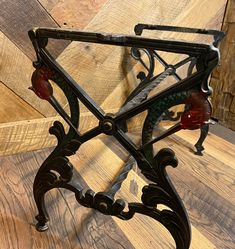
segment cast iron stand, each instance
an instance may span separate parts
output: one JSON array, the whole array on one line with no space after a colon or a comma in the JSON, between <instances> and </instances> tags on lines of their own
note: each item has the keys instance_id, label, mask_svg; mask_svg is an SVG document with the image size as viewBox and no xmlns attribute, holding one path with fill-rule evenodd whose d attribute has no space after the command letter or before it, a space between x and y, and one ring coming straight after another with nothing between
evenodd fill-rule
<instances>
[{"instance_id":1,"label":"cast iron stand","mask_svg":"<svg viewBox=\"0 0 235 249\"><path fill-rule=\"evenodd\" d=\"M168 229L174 239L178 249L187 249L190 245L191 235L190 226L187 214L182 202L169 178L165 169L169 165L176 167L178 163L174 153L171 149L165 148L154 154L153 147L154 143L180 129L193 129L200 128L209 122L211 107L207 99L211 92L207 82L209 75L218 62L219 54L217 46L224 34L218 31L194 29L154 25L138 24L135 28L136 34L141 34L144 29L160 30L176 32L184 32L205 34L214 36L214 45L209 45L194 43L144 38L139 36L129 36L68 30L44 28L32 29L29 33L37 55L37 61L33 64L36 69L32 76L32 89L39 97L48 101L69 125L69 130L67 134L61 122L56 121L49 131L57 137L58 143L56 147L39 169L34 182L34 196L39 214L35 217L38 221L36 228L40 231L44 231L48 228L47 223L49 219L46 209L44 199L45 193L54 188L64 188L74 192L77 202L86 207L95 209L106 215L116 216L125 220L131 219L136 212L151 217L159 222ZM150 61L147 76L142 73L141 82L138 86L130 95L118 113L112 114L105 113L53 58L46 49L48 38L61 39L131 47L133 56L139 56L140 50L144 50ZM96 192L90 189L83 193L83 188L75 178L73 167L67 157L79 151L80 145L102 133L113 137L130 153L130 159L107 192ZM135 160L142 174L152 182L143 188L141 202L137 203L128 203L128 211L124 211L125 201L121 199L115 199L115 194L120 188L128 173L132 169L132 160ZM179 104L185 104L185 111L180 114L181 121L156 138L152 137L154 127L161 121L163 113L167 114L169 108ZM126 121L145 110L149 111L142 128L142 142L140 146L134 144L125 133L126 129ZM162 51L180 54L186 54L188 57L175 65L164 64L165 70L158 75L154 76L154 57L158 57L158 51ZM99 124L94 128L82 134L78 131L79 121L79 99L95 116L99 120ZM53 95L53 90L49 80L53 80L63 91L68 101L70 109L70 117L66 113ZM178 80L178 84L169 87L165 90L148 98L150 92L169 75L174 75ZM189 62L188 75L183 79L178 77L176 71L179 67ZM159 210L157 204L164 204L168 209Z\"/></svg>"}]
</instances>

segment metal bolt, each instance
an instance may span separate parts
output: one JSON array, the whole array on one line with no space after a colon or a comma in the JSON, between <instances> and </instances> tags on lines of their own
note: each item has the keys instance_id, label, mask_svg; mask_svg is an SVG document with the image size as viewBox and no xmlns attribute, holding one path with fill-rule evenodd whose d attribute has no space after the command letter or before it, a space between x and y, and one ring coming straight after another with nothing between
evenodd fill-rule
<instances>
[{"instance_id":1,"label":"metal bolt","mask_svg":"<svg viewBox=\"0 0 235 249\"><path fill-rule=\"evenodd\" d=\"M111 131L112 129L112 123L108 121L107 120L104 124L104 129L107 131Z\"/></svg>"},{"instance_id":2,"label":"metal bolt","mask_svg":"<svg viewBox=\"0 0 235 249\"><path fill-rule=\"evenodd\" d=\"M107 203L103 202L102 201L99 205L99 206L102 211L106 211L108 207Z\"/></svg>"}]
</instances>

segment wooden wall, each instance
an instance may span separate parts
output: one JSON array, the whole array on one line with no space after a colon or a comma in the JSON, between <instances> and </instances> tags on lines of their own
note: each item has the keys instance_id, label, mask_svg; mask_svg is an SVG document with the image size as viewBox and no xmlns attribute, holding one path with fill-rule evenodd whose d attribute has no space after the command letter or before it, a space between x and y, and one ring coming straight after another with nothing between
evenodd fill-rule
<instances>
[{"instance_id":1,"label":"wooden wall","mask_svg":"<svg viewBox=\"0 0 235 249\"><path fill-rule=\"evenodd\" d=\"M107 32L133 34L133 28L138 22L161 24L169 24L192 27L220 29L227 0L167 0L163 1L157 0L136 1L122 0L68 0L64 1L56 0L0 0L1 13L0 18L0 85L2 96L0 100L0 154L14 153L53 145L55 141L45 133L55 118L56 113L46 102L37 98L28 88L30 84L30 78L33 71L32 62L35 56L31 43L27 35L28 30L35 26L46 27L64 27L80 29L91 31L102 31ZM116 110L121 104L132 87L137 84L136 75L138 68L133 60L127 59L128 50L119 48L99 46L89 46L89 53L86 44L71 42L59 42L50 44L50 50L62 65L86 90L107 112ZM86 109L82 107L82 114L83 118L81 127L94 126L94 121ZM62 103L66 108L66 102L63 96L59 96ZM176 38L183 38L177 34Z\"/></svg>"},{"instance_id":2,"label":"wooden wall","mask_svg":"<svg viewBox=\"0 0 235 249\"><path fill-rule=\"evenodd\" d=\"M227 5L225 17L222 29L227 33L225 38L221 45L221 65L217 69L212 76L211 83L214 89L212 100L214 108L214 116L225 126L235 131L235 76L234 72L235 68L235 0L229 0Z\"/></svg>"}]
</instances>

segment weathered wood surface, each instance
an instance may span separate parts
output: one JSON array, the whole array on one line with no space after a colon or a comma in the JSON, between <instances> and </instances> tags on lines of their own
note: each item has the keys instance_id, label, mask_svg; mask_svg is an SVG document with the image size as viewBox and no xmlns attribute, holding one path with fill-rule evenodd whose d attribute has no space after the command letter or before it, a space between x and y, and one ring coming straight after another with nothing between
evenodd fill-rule
<instances>
[{"instance_id":1,"label":"weathered wood surface","mask_svg":"<svg viewBox=\"0 0 235 249\"><path fill-rule=\"evenodd\" d=\"M208 154L214 157L216 160L224 162L227 165L235 169L234 158L235 152L235 148L234 144L231 143L226 141L222 138L215 135L210 132L209 133L204 143L205 151ZM194 145L199 137L201 131L197 130L192 130L194 131L186 130L182 130L176 133L177 137L177 139L179 138L183 138L183 139L187 145L190 150L195 151L195 149ZM235 133L233 133L232 136L235 137Z\"/></svg>"},{"instance_id":2,"label":"weathered wood surface","mask_svg":"<svg viewBox=\"0 0 235 249\"><path fill-rule=\"evenodd\" d=\"M129 221L122 221L116 218L107 217L81 207L76 202L73 194L66 191L51 191L47 198L48 209L51 219L49 232L39 233L35 231L33 226L36 210L32 195L32 181L38 168L51 150L33 152L0 158L1 181L0 210L0 221L2 225L1 242L1 248L103 248L123 248L127 249L134 248L142 249L155 248L174 248L172 239L163 227L159 226L158 223L139 215ZM191 149L197 137L192 132L188 139L184 140L185 134L174 135L160 142L156 148L165 147L172 147L179 159L179 166L175 169L169 167L168 171L178 191L184 202L192 224L192 243L190 249L234 249L234 208L235 200L233 195L235 170L233 164L227 164L231 156L235 156L234 148L231 149L226 162L226 148L232 145L219 139L217 144L223 153L221 158L216 157L217 151L212 148L204 153L203 157L196 156L191 153ZM106 138L103 140L95 139L81 146L80 151L74 156L70 158L79 173L79 180L84 187L90 186L96 191L105 190L112 181L113 177L117 174L127 157L126 152L121 149L113 139ZM131 171L129 175L117 197L121 197L127 200L136 201L140 196L142 186L146 184L145 180ZM139 186L139 191L137 197L129 192L129 182L135 177ZM217 137L211 134L210 141L217 141Z\"/></svg>"},{"instance_id":3,"label":"weathered wood surface","mask_svg":"<svg viewBox=\"0 0 235 249\"><path fill-rule=\"evenodd\" d=\"M28 37L28 31L34 27L56 27L60 26L57 23L50 15L40 4L37 0L17 0L19 1L11 0L2 0L0 3L1 14L0 19L0 30L13 42L30 58L33 59L35 58L35 53L30 41ZM58 43L54 43L53 40L49 46L54 55L57 56L66 47L68 43L67 41Z\"/></svg>"},{"instance_id":4,"label":"weathered wood surface","mask_svg":"<svg viewBox=\"0 0 235 249\"><path fill-rule=\"evenodd\" d=\"M39 0L39 1L52 17L58 22L60 26L65 27L65 26L71 28L81 29L85 28L96 14L97 14L100 9L107 1L108 0L78 0L80 1L74 0L61 1L55 0Z\"/></svg>"},{"instance_id":5,"label":"weathered wood surface","mask_svg":"<svg viewBox=\"0 0 235 249\"><path fill-rule=\"evenodd\" d=\"M125 100L128 94L138 83L136 76L142 67L138 64L136 66L136 61L129 56L130 50L126 48L72 42L63 52L58 58L58 62L68 71L71 76L75 78L97 103L101 105L105 108L110 107L115 108L121 105ZM172 1L165 1L158 5L159 2L149 0L144 2L140 1L133 2L127 1L111 1L106 4L91 21L86 27L85 30L101 31L115 33L133 34L133 29L136 24L140 22L147 23L174 23L174 25L205 28L220 28L226 1L214 1L212 6L211 2L207 1L189 1L182 6L177 0L178 5L171 6ZM165 37L169 38L194 40L199 37L191 34L186 35L179 33L171 34L167 34L156 32L146 33L147 36L158 37ZM179 58L168 54L165 59L170 63L173 63ZM156 7L157 13L162 8L161 15L153 14L152 9ZM129 13L131 9L135 14L130 17ZM169 81L164 85L169 87Z\"/></svg>"},{"instance_id":6,"label":"weathered wood surface","mask_svg":"<svg viewBox=\"0 0 235 249\"><path fill-rule=\"evenodd\" d=\"M235 20L234 16L235 0L229 0L228 3L222 30L226 32L226 36L221 45L221 60L220 65L217 70L212 76L211 84L214 89L212 97L212 101L214 108L214 115L224 126L229 128L235 130L235 76L234 72L235 64Z\"/></svg>"},{"instance_id":7,"label":"weathered wood surface","mask_svg":"<svg viewBox=\"0 0 235 249\"><path fill-rule=\"evenodd\" d=\"M5 35L0 31L0 81L4 84L10 89L17 95L32 106L36 110L45 116L54 116L55 112L46 101L41 100L31 91L27 87L31 86L31 76L34 70L32 65L32 61ZM14 103L8 100L6 104L10 105ZM1 108L0 109L0 116L2 115ZM11 120L7 121L10 122Z\"/></svg>"},{"instance_id":8,"label":"weathered wood surface","mask_svg":"<svg viewBox=\"0 0 235 249\"><path fill-rule=\"evenodd\" d=\"M176 153L180 161L180 168L175 169L169 169L170 174L172 177L174 182L184 201L186 208L189 212L192 224L198 228L215 246L217 248L234 248L235 244L234 235L235 213L234 206L235 202L234 195L234 174L235 172L233 168L209 154L205 152L203 158L192 154L187 145L184 147L181 140L177 138L172 138L171 147ZM167 143L162 143L163 146L167 146ZM191 196L195 196L192 201ZM202 224L198 221L202 219Z\"/></svg>"},{"instance_id":9,"label":"weathered wood surface","mask_svg":"<svg viewBox=\"0 0 235 249\"><path fill-rule=\"evenodd\" d=\"M4 123L0 123L0 156L14 154L27 151L35 150L43 148L51 147L56 145L56 140L55 136L49 134L49 129L53 124L54 121L58 120L64 124L66 131L68 127L64 120L59 116L48 118L42 118L13 122ZM83 133L97 126L99 121L89 112L85 112L80 115L80 119L79 132ZM129 128L133 130L139 128L139 119L135 119L130 123ZM106 111L110 113L118 111L116 110L110 109ZM16 109L20 107L21 106L17 106ZM25 115L28 114L26 111Z\"/></svg>"},{"instance_id":10,"label":"weathered wood surface","mask_svg":"<svg viewBox=\"0 0 235 249\"><path fill-rule=\"evenodd\" d=\"M0 124L0 155L7 155L14 154L27 151L36 150L42 148L47 148L53 146L55 146L57 141L55 136L49 134L49 129L53 124L55 120L62 122L67 131L67 126L63 119L58 116L50 118L32 119L23 121L4 123ZM81 115L81 119L82 121L79 130L83 132L90 128L93 128L97 122L92 115L86 113L85 115Z\"/></svg>"},{"instance_id":11,"label":"weathered wood surface","mask_svg":"<svg viewBox=\"0 0 235 249\"><path fill-rule=\"evenodd\" d=\"M49 134L48 130L52 125L55 120L62 120L58 118L51 118L45 119L41 119L27 120L23 121L6 123L0 124L0 156L4 155L15 154L21 152L29 151L34 150L41 148L46 148L51 146L56 145L56 138Z\"/></svg>"},{"instance_id":12,"label":"weathered wood surface","mask_svg":"<svg viewBox=\"0 0 235 249\"><path fill-rule=\"evenodd\" d=\"M218 28L223 16L223 12L226 0L215 0L212 5L210 1L190 1L186 0L182 1L177 0L173 2L169 0L163 2L158 0L138 1L133 2L127 1L108 1L103 0L95 1L91 0L78 2L73 0L67 1L50 0L32 1L28 4L25 0L15 1L11 0L9 1L2 1L0 6L2 11L1 20L1 48L2 58L1 65L0 80L18 95L45 116L52 116L56 113L45 102L40 100L34 95L26 90L30 84L30 78L33 69L30 61L25 54L32 58L33 48L27 36L27 31L33 26L44 26L57 27L66 22L70 26L76 28L84 28L85 30L123 33L132 34L135 24L141 22L163 24L171 24L183 26ZM121 105L124 101L128 93L136 86L137 82L136 76L140 69L140 66L135 66L136 62L130 59L128 50L118 48L99 46L93 46L75 43L63 51L57 43L49 50L57 49L62 52L58 60L78 81L98 103L104 106L104 108L115 108ZM77 7L84 15L76 15ZM66 100L62 98L62 105L66 105ZM151 32L151 36L157 35L157 32ZM65 17L64 12L68 15L65 22ZM67 46L61 45L64 49ZM17 13L12 16L11 13ZM210 12L206 13L209 8Z\"/></svg>"},{"instance_id":13,"label":"weathered wood surface","mask_svg":"<svg viewBox=\"0 0 235 249\"><path fill-rule=\"evenodd\" d=\"M31 119L42 118L43 116L33 108L26 102L21 98L16 95L0 81L0 88L1 96L0 100L1 112L1 118L0 123L12 122L24 119L27 120Z\"/></svg>"}]
</instances>

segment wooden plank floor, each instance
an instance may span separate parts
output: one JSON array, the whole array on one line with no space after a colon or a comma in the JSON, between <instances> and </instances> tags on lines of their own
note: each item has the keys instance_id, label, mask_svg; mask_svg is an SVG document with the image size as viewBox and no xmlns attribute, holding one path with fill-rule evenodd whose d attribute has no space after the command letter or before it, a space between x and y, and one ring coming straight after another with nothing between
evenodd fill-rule
<instances>
[{"instance_id":1,"label":"wooden plank floor","mask_svg":"<svg viewBox=\"0 0 235 249\"><path fill-rule=\"evenodd\" d=\"M74 195L68 191L54 190L47 195L47 203L50 216L50 229L44 233L37 232L34 227L36 210L32 195L32 183L37 170L40 165L50 152L50 149L38 151L0 158L0 224L1 228L0 239L0 249L17 248L23 249L40 248L80 248L84 249L93 248L97 249L110 248L127 249L174 248L174 243L167 231L156 222L152 220L139 215L129 221L122 221L116 218L112 218L82 207L75 202ZM211 248L226 249L235 249L235 200L234 195L235 159L235 146L214 135L210 134L205 144L206 150L203 157L195 156L191 151L197 138L197 132L184 131L160 142L157 148L162 147L171 147L176 153L180 163L176 169L169 168L169 173L188 211L192 226L192 243L190 249L207 249ZM89 186L98 192L106 189L115 175L116 175L127 156L126 152L121 150L115 141L109 138L102 139L95 139L81 146L79 153L71 158L71 160L81 175L80 180L83 186ZM118 196L132 201L139 199L141 186L146 184L145 180L131 171ZM139 194L135 196L129 192L129 183L135 176L139 186Z\"/></svg>"}]
</instances>

